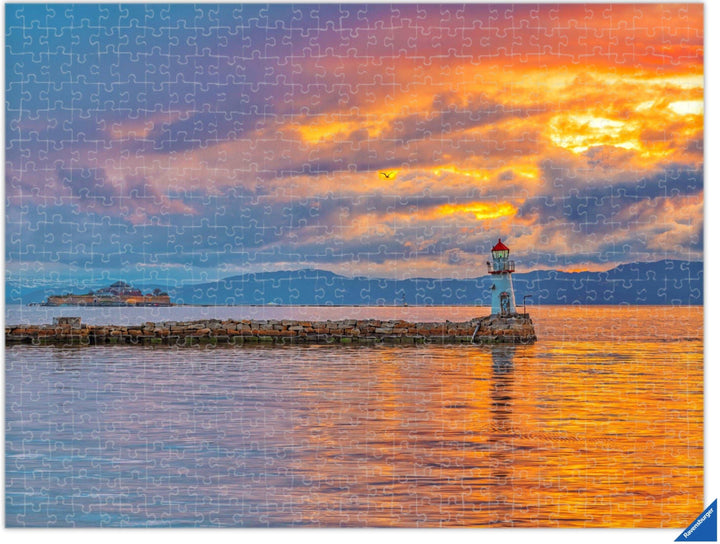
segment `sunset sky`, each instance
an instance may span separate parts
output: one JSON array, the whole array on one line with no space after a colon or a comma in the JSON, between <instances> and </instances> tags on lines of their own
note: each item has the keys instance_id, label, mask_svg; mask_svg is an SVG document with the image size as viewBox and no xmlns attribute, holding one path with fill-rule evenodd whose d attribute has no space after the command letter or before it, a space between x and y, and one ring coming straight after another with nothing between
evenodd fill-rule
<instances>
[{"instance_id":1,"label":"sunset sky","mask_svg":"<svg viewBox=\"0 0 720 544\"><path fill-rule=\"evenodd\" d=\"M6 279L38 284L59 280L206 281L251 271L319 268L350 276L409 277L473 277L483 275L491 246L502 237L519 269L604 270L626 262L703 258L703 4L398 5L192 6L6 6Z\"/></svg>"}]
</instances>

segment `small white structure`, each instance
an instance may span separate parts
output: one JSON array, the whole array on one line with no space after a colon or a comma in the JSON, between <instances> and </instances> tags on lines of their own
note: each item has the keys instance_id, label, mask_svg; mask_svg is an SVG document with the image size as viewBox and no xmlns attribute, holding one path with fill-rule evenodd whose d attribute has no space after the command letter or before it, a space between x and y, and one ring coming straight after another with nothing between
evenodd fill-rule
<instances>
[{"instance_id":1,"label":"small white structure","mask_svg":"<svg viewBox=\"0 0 720 544\"><path fill-rule=\"evenodd\" d=\"M500 238L497 243L491 250L493 262L487 262L488 266L488 270L492 277L493 282L491 288L491 315L508 316L516 314L516 306L511 274L515 271L515 265L514 261L509 260L509 248L502 243Z\"/></svg>"}]
</instances>

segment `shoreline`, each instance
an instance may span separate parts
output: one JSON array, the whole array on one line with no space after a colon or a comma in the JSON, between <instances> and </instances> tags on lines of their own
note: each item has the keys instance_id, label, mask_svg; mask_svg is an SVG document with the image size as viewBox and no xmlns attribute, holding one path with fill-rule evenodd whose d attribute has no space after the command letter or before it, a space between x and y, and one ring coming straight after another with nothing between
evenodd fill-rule
<instances>
[{"instance_id":1,"label":"shoreline","mask_svg":"<svg viewBox=\"0 0 720 544\"><path fill-rule=\"evenodd\" d=\"M5 326L5 346L18 345L92 346L103 345L166 345L182 347L223 345L326 344L350 345L397 344L494 344L498 343L529 344L537 340L530 314L516 314L506 317L490 316L459 322L412 322L403 320L349 319L332 321L292 320L218 320L148 322L138 325L83 325L78 317L57 318L54 324Z\"/></svg>"}]
</instances>

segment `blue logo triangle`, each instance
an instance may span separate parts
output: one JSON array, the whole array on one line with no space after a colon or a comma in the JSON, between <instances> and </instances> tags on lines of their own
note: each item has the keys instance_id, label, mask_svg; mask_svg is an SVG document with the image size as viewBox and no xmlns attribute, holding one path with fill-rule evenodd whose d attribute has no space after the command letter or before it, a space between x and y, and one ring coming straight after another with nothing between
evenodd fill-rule
<instances>
[{"instance_id":1,"label":"blue logo triangle","mask_svg":"<svg viewBox=\"0 0 720 544\"><path fill-rule=\"evenodd\" d=\"M676 538L675 542L717 542L717 499L709 506Z\"/></svg>"}]
</instances>

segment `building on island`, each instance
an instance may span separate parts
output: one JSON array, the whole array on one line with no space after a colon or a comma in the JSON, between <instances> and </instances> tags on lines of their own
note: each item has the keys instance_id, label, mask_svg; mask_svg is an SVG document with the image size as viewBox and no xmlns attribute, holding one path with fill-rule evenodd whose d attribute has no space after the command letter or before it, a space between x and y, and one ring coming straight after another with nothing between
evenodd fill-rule
<instances>
[{"instance_id":1,"label":"building on island","mask_svg":"<svg viewBox=\"0 0 720 544\"><path fill-rule=\"evenodd\" d=\"M107 287L84 294L68 294L60 296L50 296L44 304L46 306L172 306L168 293L155 289L152 293L144 294L138 289L122 281L118 281Z\"/></svg>"}]
</instances>

